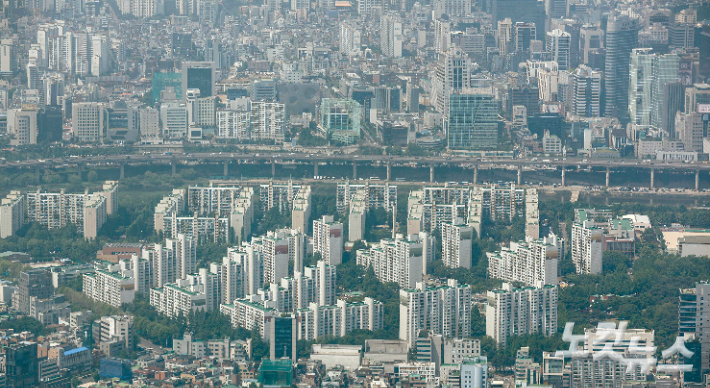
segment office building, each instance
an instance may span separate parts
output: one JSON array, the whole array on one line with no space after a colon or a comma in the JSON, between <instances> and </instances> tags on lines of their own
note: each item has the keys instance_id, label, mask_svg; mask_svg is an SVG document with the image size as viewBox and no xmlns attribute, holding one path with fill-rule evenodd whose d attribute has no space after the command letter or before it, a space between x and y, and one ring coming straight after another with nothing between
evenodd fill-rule
<instances>
[{"instance_id":1,"label":"office building","mask_svg":"<svg viewBox=\"0 0 710 388\"><path fill-rule=\"evenodd\" d=\"M185 94L179 97L182 99L187 97L187 89L199 89L200 93L200 96L205 97L215 96L215 85L216 81L215 74L215 62L189 62L187 61L182 63L182 90Z\"/></svg>"},{"instance_id":2,"label":"office building","mask_svg":"<svg viewBox=\"0 0 710 388\"><path fill-rule=\"evenodd\" d=\"M434 0L434 11L435 19L439 19L443 15L447 15L450 17L466 17L472 14L472 0Z\"/></svg>"},{"instance_id":3,"label":"office building","mask_svg":"<svg viewBox=\"0 0 710 388\"><path fill-rule=\"evenodd\" d=\"M513 24L514 46L514 51L521 53L527 51L532 50L532 42L536 40L537 32L537 27L535 23L531 22L517 22Z\"/></svg>"},{"instance_id":4,"label":"office building","mask_svg":"<svg viewBox=\"0 0 710 388\"><path fill-rule=\"evenodd\" d=\"M465 224L448 224L444 223L441 230L442 242L442 259L444 264L448 267L456 268L461 267L471 269L473 233L474 229L470 226Z\"/></svg>"},{"instance_id":5,"label":"office building","mask_svg":"<svg viewBox=\"0 0 710 388\"><path fill-rule=\"evenodd\" d=\"M105 133L105 126L107 117L104 103L76 103L72 104L72 136L79 141L84 142L92 142L94 143L102 141Z\"/></svg>"},{"instance_id":6,"label":"office building","mask_svg":"<svg viewBox=\"0 0 710 388\"><path fill-rule=\"evenodd\" d=\"M51 279L51 274L47 271L43 269L34 269L21 272L18 282L16 290L12 297L12 305L14 309L24 314L30 314L30 300L35 297L38 299L49 299L55 292Z\"/></svg>"},{"instance_id":7,"label":"office building","mask_svg":"<svg viewBox=\"0 0 710 388\"><path fill-rule=\"evenodd\" d=\"M360 137L361 115L361 107L359 103L353 100L325 98L321 100L319 128L325 135L325 136L333 142L349 145L357 142Z\"/></svg>"},{"instance_id":8,"label":"office building","mask_svg":"<svg viewBox=\"0 0 710 388\"><path fill-rule=\"evenodd\" d=\"M640 20L625 15L611 14L607 22L607 30L605 36L605 46L606 50L604 74L605 78L605 106L604 115L608 117L618 117L628 112L628 101L630 80L629 75L631 51L638 46L638 32L640 28Z\"/></svg>"},{"instance_id":9,"label":"office building","mask_svg":"<svg viewBox=\"0 0 710 388\"><path fill-rule=\"evenodd\" d=\"M164 140L186 138L188 134L189 118L188 110L186 104L175 102L171 102L166 104L162 104L160 108L160 121L162 125L162 136Z\"/></svg>"},{"instance_id":10,"label":"office building","mask_svg":"<svg viewBox=\"0 0 710 388\"><path fill-rule=\"evenodd\" d=\"M480 388L484 388L488 386L488 368L487 357L483 356L477 356L479 357L466 358L462 361L459 372L460 380L460 387Z\"/></svg>"},{"instance_id":11,"label":"office building","mask_svg":"<svg viewBox=\"0 0 710 388\"><path fill-rule=\"evenodd\" d=\"M570 76L571 95L569 100L570 102L570 113L576 116L583 117L601 117L602 73L591 68L585 65L581 65Z\"/></svg>"},{"instance_id":12,"label":"office building","mask_svg":"<svg viewBox=\"0 0 710 388\"><path fill-rule=\"evenodd\" d=\"M442 364L461 364L465 358L470 358L481 356L481 344L479 339L461 338L462 339L454 338L448 338L443 340L443 353Z\"/></svg>"},{"instance_id":13,"label":"office building","mask_svg":"<svg viewBox=\"0 0 710 388\"><path fill-rule=\"evenodd\" d=\"M436 68L435 78L432 87L433 87L432 94L434 98L433 104L437 111L443 114L449 112L449 97L463 89L471 87L471 73L473 69L473 63L465 52L456 47L452 47L440 55Z\"/></svg>"},{"instance_id":14,"label":"office building","mask_svg":"<svg viewBox=\"0 0 710 388\"><path fill-rule=\"evenodd\" d=\"M487 292L486 319L486 335L490 336L501 346L505 345L508 337L539 333L547 337L557 333L557 313L558 291L556 286L539 284L535 287L515 288L509 283L503 283L502 288Z\"/></svg>"},{"instance_id":15,"label":"office building","mask_svg":"<svg viewBox=\"0 0 710 388\"><path fill-rule=\"evenodd\" d=\"M153 144L160 143L162 140L162 135L160 125L160 111L154 108L147 107L149 108L143 108L139 110L139 116L140 138L142 143Z\"/></svg>"},{"instance_id":16,"label":"office building","mask_svg":"<svg viewBox=\"0 0 710 388\"><path fill-rule=\"evenodd\" d=\"M39 383L38 379L39 375L38 370L37 343L24 341L13 345L7 346L5 350L5 373L6 383L8 388L33 388L37 387Z\"/></svg>"},{"instance_id":17,"label":"office building","mask_svg":"<svg viewBox=\"0 0 710 388\"><path fill-rule=\"evenodd\" d=\"M604 32L598 25L588 24L584 24L580 29L579 54L580 56L579 61L585 65L591 65L591 58L593 54L604 47ZM599 68L594 68L594 70L604 70Z\"/></svg>"},{"instance_id":18,"label":"office building","mask_svg":"<svg viewBox=\"0 0 710 388\"><path fill-rule=\"evenodd\" d=\"M339 222L335 222L333 216L324 215L320 220L313 220L313 253L319 253L325 262L330 265L337 266L342 262L343 237L343 224Z\"/></svg>"},{"instance_id":19,"label":"office building","mask_svg":"<svg viewBox=\"0 0 710 388\"><path fill-rule=\"evenodd\" d=\"M557 62L560 69L566 69L571 67L571 36L569 33L556 29L546 33L546 51L551 53L551 60ZM547 0L548 2L554 0Z\"/></svg>"},{"instance_id":20,"label":"office building","mask_svg":"<svg viewBox=\"0 0 710 388\"><path fill-rule=\"evenodd\" d=\"M488 258L488 273L489 277L503 280L509 282L519 282L529 286L534 286L541 282L545 285L558 285L557 274L558 260L563 250L562 240L553 235L541 239L522 242L511 242L509 247L505 247L500 251L486 254Z\"/></svg>"},{"instance_id":21,"label":"office building","mask_svg":"<svg viewBox=\"0 0 710 388\"><path fill-rule=\"evenodd\" d=\"M471 287L467 285L459 285L455 279L448 279L446 285L432 287L428 287L425 283L417 282L414 288L400 289L400 320L399 339L407 341L409 348L413 347L420 332L426 330L433 334L441 335L445 338L469 338L471 329Z\"/></svg>"},{"instance_id":22,"label":"office building","mask_svg":"<svg viewBox=\"0 0 710 388\"><path fill-rule=\"evenodd\" d=\"M38 111L35 109L7 109L7 133L10 137L10 145L24 145L37 144L38 134Z\"/></svg>"},{"instance_id":23,"label":"office building","mask_svg":"<svg viewBox=\"0 0 710 388\"><path fill-rule=\"evenodd\" d=\"M394 282L403 288L414 288L418 282L421 282L426 269L427 263L433 260L433 239L425 232L418 235L411 235L406 238L399 234L393 239L385 239L373 245L368 249L357 250L357 264L366 267L372 267L377 277L383 282Z\"/></svg>"},{"instance_id":24,"label":"office building","mask_svg":"<svg viewBox=\"0 0 710 388\"><path fill-rule=\"evenodd\" d=\"M486 2L488 6L488 12L491 13L493 22L497 22L509 18L514 23L533 23L539 26L539 31L544 31L545 23L545 11L544 2L540 2L535 0L490 0Z\"/></svg>"},{"instance_id":25,"label":"office building","mask_svg":"<svg viewBox=\"0 0 710 388\"><path fill-rule=\"evenodd\" d=\"M57 103L56 98L51 98L45 97L45 106L39 110L37 117L37 143L50 142L57 142L62 140L63 131L62 127L63 121L63 114L61 106L57 105L50 105L50 103Z\"/></svg>"},{"instance_id":26,"label":"office building","mask_svg":"<svg viewBox=\"0 0 710 388\"><path fill-rule=\"evenodd\" d=\"M11 191L0 203L0 238L6 238L13 235L25 224L26 210L25 196L20 191Z\"/></svg>"},{"instance_id":27,"label":"office building","mask_svg":"<svg viewBox=\"0 0 710 388\"><path fill-rule=\"evenodd\" d=\"M293 316L285 316L281 316L272 318L270 326L270 345L270 359L273 360L287 358L295 363L298 359L296 345L298 334L298 327L296 318Z\"/></svg>"},{"instance_id":28,"label":"office building","mask_svg":"<svg viewBox=\"0 0 710 388\"><path fill-rule=\"evenodd\" d=\"M489 89L463 89L458 93L449 95L448 110L444 117L444 130L447 137L449 149L470 149L493 148L497 146L499 121L498 116L498 104Z\"/></svg>"},{"instance_id":29,"label":"office building","mask_svg":"<svg viewBox=\"0 0 710 388\"><path fill-rule=\"evenodd\" d=\"M94 330L98 330L93 335L94 340L102 344L106 344L110 343L117 347L130 352L135 348L135 338L134 321L133 316L127 315L114 315L112 316L104 316L94 322Z\"/></svg>"},{"instance_id":30,"label":"office building","mask_svg":"<svg viewBox=\"0 0 710 388\"><path fill-rule=\"evenodd\" d=\"M398 58L402 57L403 34L402 23L398 20L396 16L390 15L385 15L381 17L380 36L380 47L382 54L390 58Z\"/></svg>"}]
</instances>

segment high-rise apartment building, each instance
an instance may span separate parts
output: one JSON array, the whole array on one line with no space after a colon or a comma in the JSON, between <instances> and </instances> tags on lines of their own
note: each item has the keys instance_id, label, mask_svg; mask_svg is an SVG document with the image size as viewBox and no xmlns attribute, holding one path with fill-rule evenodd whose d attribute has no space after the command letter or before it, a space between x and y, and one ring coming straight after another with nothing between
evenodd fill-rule
<instances>
[{"instance_id":1,"label":"high-rise apartment building","mask_svg":"<svg viewBox=\"0 0 710 388\"><path fill-rule=\"evenodd\" d=\"M346 21L340 23L339 50L341 54L349 56L357 56L361 54L362 27L352 22ZM363 8L372 3L372 1L361 1L359 4L359 8ZM364 9L359 13L369 13L369 10Z\"/></svg>"},{"instance_id":2,"label":"high-rise apartment building","mask_svg":"<svg viewBox=\"0 0 710 388\"><path fill-rule=\"evenodd\" d=\"M442 242L442 258L444 265L454 268L462 267L469 269L471 268L472 255L473 227L465 224L445 224L442 224L441 234Z\"/></svg>"},{"instance_id":3,"label":"high-rise apartment building","mask_svg":"<svg viewBox=\"0 0 710 388\"><path fill-rule=\"evenodd\" d=\"M135 296L135 279L124 272L115 272L104 270L98 270L94 273L86 274L83 275L83 285L82 289L85 295L96 301L105 303L115 307L120 308L122 304L132 302Z\"/></svg>"},{"instance_id":4,"label":"high-rise apartment building","mask_svg":"<svg viewBox=\"0 0 710 388\"><path fill-rule=\"evenodd\" d=\"M603 246L602 242L604 233L602 229L593 225L593 222L587 221L575 222L572 227L571 248L571 257L577 273L584 274L601 274L602 268L602 262Z\"/></svg>"},{"instance_id":5,"label":"high-rise apartment building","mask_svg":"<svg viewBox=\"0 0 710 388\"><path fill-rule=\"evenodd\" d=\"M534 286L540 282L545 285L558 285L557 273L558 261L563 251L562 240L554 235L540 239L521 242L511 242L509 248L504 247L501 251L487 253L488 259L488 273L489 277L503 280L509 282L519 282L529 286Z\"/></svg>"},{"instance_id":6,"label":"high-rise apartment building","mask_svg":"<svg viewBox=\"0 0 710 388\"><path fill-rule=\"evenodd\" d=\"M416 339L422 330L427 330L431 333L441 335L445 338L466 338L470 337L471 323L470 317L471 309L471 298L472 294L470 285L460 285L455 279L448 279L446 286L428 287L425 283L417 282L414 288L400 289L400 319L399 340L406 340L410 348L414 346Z\"/></svg>"},{"instance_id":7,"label":"high-rise apartment building","mask_svg":"<svg viewBox=\"0 0 710 388\"><path fill-rule=\"evenodd\" d=\"M421 282L428 262L433 260L433 239L425 232L418 235L410 235L406 239L401 235L396 235L395 239L385 239L367 249L357 250L357 264L367 267L372 267L377 277L383 282L394 282L403 288L414 288L417 282Z\"/></svg>"},{"instance_id":8,"label":"high-rise apartment building","mask_svg":"<svg viewBox=\"0 0 710 388\"><path fill-rule=\"evenodd\" d=\"M20 191L11 191L0 203L0 238L6 238L13 235L25 224L26 212L25 206L26 207L25 197Z\"/></svg>"},{"instance_id":9,"label":"high-rise apartment building","mask_svg":"<svg viewBox=\"0 0 710 388\"><path fill-rule=\"evenodd\" d=\"M320 220L313 220L313 253L319 253L325 262L330 265L337 266L342 262L343 237L343 224L339 222L335 222L333 216L324 215Z\"/></svg>"},{"instance_id":10,"label":"high-rise apartment building","mask_svg":"<svg viewBox=\"0 0 710 388\"><path fill-rule=\"evenodd\" d=\"M487 292L486 319L486 335L490 336L501 346L505 345L508 337L538 333L548 336L556 334L558 325L557 316L558 291L556 286L539 284L535 287L515 288L509 283L503 283L502 288Z\"/></svg>"},{"instance_id":11,"label":"high-rise apartment building","mask_svg":"<svg viewBox=\"0 0 710 388\"><path fill-rule=\"evenodd\" d=\"M285 114L284 108L284 104L274 102L260 101L252 101L251 108L251 121L252 129L251 138L257 140L273 140L278 143L283 141L284 137Z\"/></svg>"}]
</instances>

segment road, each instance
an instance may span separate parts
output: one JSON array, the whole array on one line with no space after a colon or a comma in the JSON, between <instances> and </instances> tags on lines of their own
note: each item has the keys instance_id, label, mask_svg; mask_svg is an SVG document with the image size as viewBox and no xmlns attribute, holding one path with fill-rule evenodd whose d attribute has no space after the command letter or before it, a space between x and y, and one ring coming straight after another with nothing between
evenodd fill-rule
<instances>
[{"instance_id":1,"label":"road","mask_svg":"<svg viewBox=\"0 0 710 388\"><path fill-rule=\"evenodd\" d=\"M410 156L360 155L343 155L324 153L297 153L293 152L257 153L216 153L174 154L170 155L160 154L71 157L17 161L10 161L0 164L0 168L53 168L66 165L109 163L128 164L139 164L157 162L169 163L198 162L208 163L240 161L251 162L271 162L280 164L285 162L306 163L325 162L388 165L410 165L414 164L424 166L457 165L465 167L522 169L527 170L551 168L607 168L612 169L629 168L663 170L668 169L710 171L710 166L707 162L685 163L669 163L654 161L616 160L610 161L581 158L562 158L546 159L532 158L510 159L498 159L450 156L415 157Z\"/></svg>"}]
</instances>

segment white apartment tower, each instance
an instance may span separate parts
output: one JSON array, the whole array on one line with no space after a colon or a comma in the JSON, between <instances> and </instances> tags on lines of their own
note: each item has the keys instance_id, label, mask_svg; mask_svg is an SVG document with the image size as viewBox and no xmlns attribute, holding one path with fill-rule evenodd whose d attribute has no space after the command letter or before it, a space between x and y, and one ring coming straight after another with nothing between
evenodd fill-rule
<instances>
[{"instance_id":1,"label":"white apartment tower","mask_svg":"<svg viewBox=\"0 0 710 388\"><path fill-rule=\"evenodd\" d=\"M444 223L441 230L442 238L442 259L444 264L448 267L456 268L461 267L471 269L472 255L473 227L463 224L456 225L452 224Z\"/></svg>"},{"instance_id":2,"label":"white apartment tower","mask_svg":"<svg viewBox=\"0 0 710 388\"><path fill-rule=\"evenodd\" d=\"M410 348L413 347L421 330L427 330L432 334L441 335L445 338L466 338L470 337L471 323L470 319L472 291L470 285L459 285L455 279L447 279L447 285L438 287L427 287L423 282L418 282L415 288L400 289L400 329L399 340L406 340Z\"/></svg>"},{"instance_id":3,"label":"white apartment tower","mask_svg":"<svg viewBox=\"0 0 710 388\"><path fill-rule=\"evenodd\" d=\"M571 257L577 273L582 274L601 274L602 270L603 240L603 231L601 228L594 226L593 221L586 220L582 222L575 222L572 226L571 249Z\"/></svg>"},{"instance_id":4,"label":"white apartment tower","mask_svg":"<svg viewBox=\"0 0 710 388\"><path fill-rule=\"evenodd\" d=\"M490 336L501 346L505 345L508 337L537 333L549 336L557 333L557 313L558 291L556 286L538 284L539 287L527 287L519 289L514 288L510 283L503 283L502 288L487 292L486 321L486 335Z\"/></svg>"},{"instance_id":5,"label":"white apartment tower","mask_svg":"<svg viewBox=\"0 0 710 388\"><path fill-rule=\"evenodd\" d=\"M337 266L342 262L343 237L343 224L339 222L334 222L334 216L325 215L319 220L313 220L313 252L320 254L324 261L330 265Z\"/></svg>"},{"instance_id":6,"label":"white apartment tower","mask_svg":"<svg viewBox=\"0 0 710 388\"><path fill-rule=\"evenodd\" d=\"M520 282L532 287L540 282L544 285L558 285L557 273L558 259L563 251L562 240L554 235L540 239L521 242L511 242L509 248L504 247L501 251L487 253L488 259L488 273L489 277L503 280L509 282Z\"/></svg>"},{"instance_id":7,"label":"white apartment tower","mask_svg":"<svg viewBox=\"0 0 710 388\"><path fill-rule=\"evenodd\" d=\"M423 232L418 235L410 235L406 239L401 235L396 235L395 239L385 239L365 250L357 250L357 264L367 267L372 267L377 277L383 282L395 282L402 288L410 289L416 287L417 283L422 281L426 268L427 263L433 259L433 239Z\"/></svg>"}]
</instances>

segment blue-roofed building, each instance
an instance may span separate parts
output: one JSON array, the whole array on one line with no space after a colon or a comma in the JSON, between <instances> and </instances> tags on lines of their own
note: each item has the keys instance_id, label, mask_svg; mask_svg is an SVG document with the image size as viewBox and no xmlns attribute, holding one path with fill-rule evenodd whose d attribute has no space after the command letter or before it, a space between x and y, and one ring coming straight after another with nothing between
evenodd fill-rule
<instances>
[{"instance_id":1,"label":"blue-roofed building","mask_svg":"<svg viewBox=\"0 0 710 388\"><path fill-rule=\"evenodd\" d=\"M58 357L57 364L59 368L65 368L75 372L81 372L89 370L91 368L93 359L91 349L84 347L77 348L65 351L60 350Z\"/></svg>"}]
</instances>

